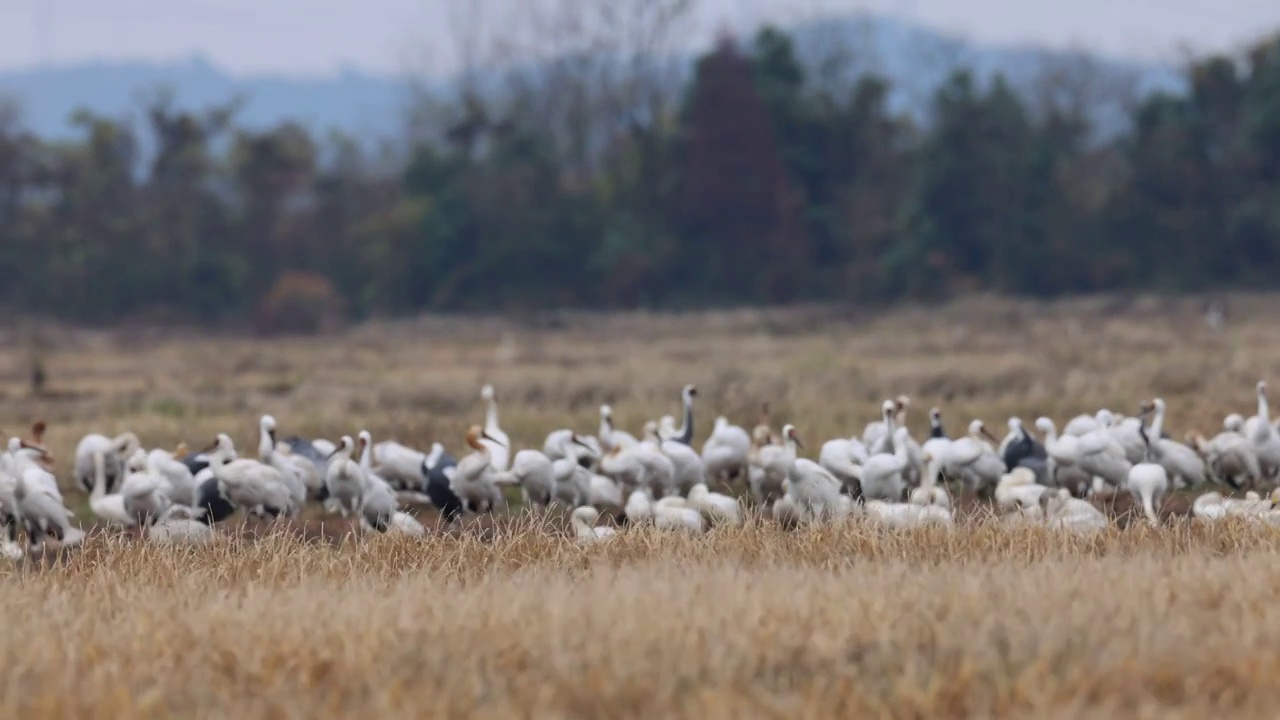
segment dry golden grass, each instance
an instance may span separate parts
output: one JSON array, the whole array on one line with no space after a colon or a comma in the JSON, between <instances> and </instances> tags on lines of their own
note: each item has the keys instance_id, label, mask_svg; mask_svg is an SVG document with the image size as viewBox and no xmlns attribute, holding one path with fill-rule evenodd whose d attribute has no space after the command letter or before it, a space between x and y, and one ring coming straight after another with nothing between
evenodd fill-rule
<instances>
[{"instance_id":1,"label":"dry golden grass","mask_svg":"<svg viewBox=\"0 0 1280 720\"><path fill-rule=\"evenodd\" d=\"M211 549L168 550L98 533L61 558L0 568L7 715L18 717L929 717L1270 717L1280 641L1280 532L1236 525L1206 528L1178 519L1159 532L1137 524L1088 539L968 521L954 531L877 532L857 524L787 533L760 522L694 539L631 532L603 547L580 548L554 520L500 520L495 529L410 540L383 537L342 540L329 522L327 543L311 541L320 531L231 538ZM1271 297L1234 298L1232 324L1221 336L1204 329L1197 301L1093 299L1050 305L979 300L864 319L824 309L679 316L564 317L523 328L513 323L435 319L361 326L337 338L276 340L48 330L48 396L31 398L25 385L27 354L16 330L0 336L0 426L12 434L42 416L64 475L80 435L133 429L150 445L203 442L221 430L248 444L262 412L275 414L285 434L336 436L365 428L421 447L438 438L456 452L463 426L482 417L477 388L486 380L498 386L503 425L517 448L536 445L554 427L594 428L603 401L633 433L644 418L677 411L678 389L687 381L700 386L699 443L716 412L749 424L762 400L771 402L776 424L794 420L809 445L862 429L883 397L908 393L917 432L930 405L940 405L954 434L976 415L1000 431L1007 415L1066 417L1104 405L1127 413L1155 394L1169 402L1171 433L1216 429L1226 411L1251 412L1253 382L1280 371L1280 340ZM63 477L69 504L84 503Z\"/></svg>"},{"instance_id":2,"label":"dry golden grass","mask_svg":"<svg viewBox=\"0 0 1280 720\"><path fill-rule=\"evenodd\" d=\"M97 538L50 570L9 571L4 579L7 715L14 717L618 717L1213 717L1272 716L1272 682L1280 667L1274 649L1280 641L1280 534L1244 527L1115 530L1092 539L982 525L955 531L877 532L855 525L787 533L759 523L693 540L632 532L605 546L585 548L539 529L515 527L489 541L378 539L339 546L299 544L281 537L198 550L170 550Z\"/></svg>"}]
</instances>

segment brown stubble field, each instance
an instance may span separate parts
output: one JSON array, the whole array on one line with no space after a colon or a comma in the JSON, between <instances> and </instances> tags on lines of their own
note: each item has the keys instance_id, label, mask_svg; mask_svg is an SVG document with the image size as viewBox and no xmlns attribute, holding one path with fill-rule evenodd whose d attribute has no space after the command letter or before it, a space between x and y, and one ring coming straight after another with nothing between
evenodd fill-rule
<instances>
[{"instance_id":1,"label":"brown stubble field","mask_svg":"<svg viewBox=\"0 0 1280 720\"><path fill-rule=\"evenodd\" d=\"M1206 527L1179 520L1158 531L1137 524L1087 539L972 520L951 531L884 532L855 524L784 533L766 520L692 539L631 532L604 547L581 548L563 535L563 519L516 518L490 529L415 540L381 537L312 543L293 534L231 539L206 549L163 549L100 533L56 562L0 567L6 717L871 717L1269 717L1280 664L1280 532L1234 524ZM632 433L648 417L677 412L680 385L698 383L698 445L716 413L748 425L768 400L775 424L795 422L812 458L823 440L860 431L883 399L903 392L913 399L909 422L921 437L930 405L940 406L953 436L978 416L1002 436L1008 415L1066 417L1103 406L1128 413L1157 393L1169 403L1169 431L1216 431L1226 412L1252 413L1255 381L1280 376L1280 321L1272 320L1276 297L1233 297L1231 323L1221 335L1205 328L1199 301L1089 299L1046 305L984 299L877 314L821 309L666 316L570 316L533 323L435 318L363 325L332 338L275 340L45 328L48 393L30 396L25 328L0 329L0 427L12 435L45 418L69 503L89 517L66 475L79 436L132 429L149 445L206 444L218 430L251 444L261 412L275 415L284 434L335 436L362 428L424 448L437 439L459 454L464 425L482 420L478 386L493 382L514 448L539 447L547 431L567 425L593 432L603 401Z\"/></svg>"}]
</instances>

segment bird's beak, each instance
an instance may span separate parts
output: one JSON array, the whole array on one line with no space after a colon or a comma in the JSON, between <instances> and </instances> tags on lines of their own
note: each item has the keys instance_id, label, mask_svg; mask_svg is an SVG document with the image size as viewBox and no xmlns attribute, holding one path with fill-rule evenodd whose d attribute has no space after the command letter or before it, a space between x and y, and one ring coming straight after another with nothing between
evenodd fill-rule
<instances>
[{"instance_id":1,"label":"bird's beak","mask_svg":"<svg viewBox=\"0 0 1280 720\"><path fill-rule=\"evenodd\" d=\"M218 446L218 442L216 438L209 446L204 448L201 452L206 453L213 452Z\"/></svg>"},{"instance_id":2,"label":"bird's beak","mask_svg":"<svg viewBox=\"0 0 1280 720\"><path fill-rule=\"evenodd\" d=\"M340 443L336 445L335 450L331 453L325 458L326 462L334 458L340 453L342 449L342 445Z\"/></svg>"},{"instance_id":3,"label":"bird's beak","mask_svg":"<svg viewBox=\"0 0 1280 720\"><path fill-rule=\"evenodd\" d=\"M792 434L791 438L795 443L798 448L804 449L804 445L796 435Z\"/></svg>"},{"instance_id":4,"label":"bird's beak","mask_svg":"<svg viewBox=\"0 0 1280 720\"><path fill-rule=\"evenodd\" d=\"M587 449L592 450L591 446L587 444L575 435L571 437L571 442Z\"/></svg>"},{"instance_id":5,"label":"bird's beak","mask_svg":"<svg viewBox=\"0 0 1280 720\"><path fill-rule=\"evenodd\" d=\"M489 440L505 448L506 444L488 434L486 430L481 432L481 437Z\"/></svg>"},{"instance_id":6,"label":"bird's beak","mask_svg":"<svg viewBox=\"0 0 1280 720\"><path fill-rule=\"evenodd\" d=\"M998 444L1001 441L991 434L985 427L980 429L980 433L990 440Z\"/></svg>"},{"instance_id":7,"label":"bird's beak","mask_svg":"<svg viewBox=\"0 0 1280 720\"><path fill-rule=\"evenodd\" d=\"M268 435L270 439L273 444L277 442L277 432L275 428L271 428L273 429L268 430Z\"/></svg>"}]
</instances>

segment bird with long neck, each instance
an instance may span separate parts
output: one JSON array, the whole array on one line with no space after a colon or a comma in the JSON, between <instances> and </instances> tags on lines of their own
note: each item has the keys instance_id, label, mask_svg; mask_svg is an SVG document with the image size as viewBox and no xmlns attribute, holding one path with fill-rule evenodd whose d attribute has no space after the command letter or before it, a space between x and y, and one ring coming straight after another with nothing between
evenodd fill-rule
<instances>
[{"instance_id":1,"label":"bird with long neck","mask_svg":"<svg viewBox=\"0 0 1280 720\"><path fill-rule=\"evenodd\" d=\"M1165 417L1166 406L1162 398L1155 398L1149 402L1143 404L1139 409L1139 417L1145 422L1148 417L1150 418L1150 423L1146 431L1149 436L1149 440L1159 440L1162 436L1163 424Z\"/></svg>"},{"instance_id":2,"label":"bird with long neck","mask_svg":"<svg viewBox=\"0 0 1280 720\"><path fill-rule=\"evenodd\" d=\"M799 438L795 426L788 424L783 427L782 433L784 440L783 444L790 459L794 460L797 455L797 450L804 447Z\"/></svg>"},{"instance_id":3,"label":"bird with long neck","mask_svg":"<svg viewBox=\"0 0 1280 720\"><path fill-rule=\"evenodd\" d=\"M948 439L943 426L940 408L934 407L930 411L930 438L941 439Z\"/></svg>"},{"instance_id":4,"label":"bird with long neck","mask_svg":"<svg viewBox=\"0 0 1280 720\"><path fill-rule=\"evenodd\" d=\"M1000 442L987 428L982 420L974 419L970 425L970 437L980 442L988 442L998 446Z\"/></svg>"},{"instance_id":5,"label":"bird with long neck","mask_svg":"<svg viewBox=\"0 0 1280 720\"><path fill-rule=\"evenodd\" d=\"M45 436L47 429L47 423L43 420L37 420L32 424L31 431L31 445L41 448L45 448ZM55 464L53 456L46 451L37 457L37 462L47 470L52 471Z\"/></svg>"},{"instance_id":6,"label":"bird with long neck","mask_svg":"<svg viewBox=\"0 0 1280 720\"><path fill-rule=\"evenodd\" d=\"M895 432L897 425L896 419L898 411L898 405L892 400L885 400L882 405L882 415L885 431L884 436L878 441L874 445L872 452L881 452L894 453L893 441Z\"/></svg>"},{"instance_id":7,"label":"bird with long neck","mask_svg":"<svg viewBox=\"0 0 1280 720\"><path fill-rule=\"evenodd\" d=\"M261 461L265 463L270 463L276 447L276 434L277 430L275 418L270 415L263 415L260 420L259 456Z\"/></svg>"},{"instance_id":8,"label":"bird with long neck","mask_svg":"<svg viewBox=\"0 0 1280 720\"><path fill-rule=\"evenodd\" d=\"M466 444L474 451L461 459L457 464L453 482L453 489L464 505L475 512L491 510L501 502L501 494L492 476L495 469L492 463L493 445L505 446L501 442L490 435L486 429L476 425L471 425L465 435Z\"/></svg>"},{"instance_id":9,"label":"bird with long neck","mask_svg":"<svg viewBox=\"0 0 1280 720\"><path fill-rule=\"evenodd\" d=\"M751 434L754 441L761 446L774 442L774 437L770 422L770 404L766 401L761 403L761 407L758 424L753 429Z\"/></svg>"},{"instance_id":10,"label":"bird with long neck","mask_svg":"<svg viewBox=\"0 0 1280 720\"><path fill-rule=\"evenodd\" d=\"M230 437L224 433L219 433L214 442L206 451L212 473L217 480L218 494L234 505L248 512L278 517L282 515L294 515L302 509L294 501L288 482L280 471L274 467L256 460L237 457Z\"/></svg>"},{"instance_id":11,"label":"bird with long neck","mask_svg":"<svg viewBox=\"0 0 1280 720\"><path fill-rule=\"evenodd\" d=\"M549 490L553 498L573 508L583 500L584 489L589 486L590 471L579 462L583 456L594 456L596 450L572 432L567 436L561 437L559 441L560 457L551 462L551 481ZM614 448L620 452L622 448Z\"/></svg>"},{"instance_id":12,"label":"bird with long neck","mask_svg":"<svg viewBox=\"0 0 1280 720\"><path fill-rule=\"evenodd\" d=\"M1275 431L1270 422L1269 409L1269 403L1267 397L1267 382L1261 380L1256 384L1257 414L1245 420L1241 420L1242 433L1257 445L1267 445L1272 441ZM1274 455L1274 452L1268 452L1264 450L1263 455Z\"/></svg>"},{"instance_id":13,"label":"bird with long neck","mask_svg":"<svg viewBox=\"0 0 1280 720\"><path fill-rule=\"evenodd\" d=\"M603 449L606 453L631 447L637 443L636 438L627 432L618 430L614 425L612 408L608 405L600 405L600 424L598 439Z\"/></svg>"},{"instance_id":14,"label":"bird with long neck","mask_svg":"<svg viewBox=\"0 0 1280 720\"><path fill-rule=\"evenodd\" d=\"M926 508L921 514L921 519L940 520L948 523L952 521L951 512L951 499L945 488L939 484L943 464L940 458L936 458L928 453L924 453L922 458L925 462L926 470L922 476L920 486L912 490L909 495L909 504Z\"/></svg>"},{"instance_id":15,"label":"bird with long neck","mask_svg":"<svg viewBox=\"0 0 1280 720\"><path fill-rule=\"evenodd\" d=\"M784 494L786 481L792 465L797 457L797 448L801 447L793 425L788 424L783 427L781 434L782 444L767 443L758 447L753 463L756 467L750 472L748 477L752 492L758 503L771 502ZM763 437L762 433L757 435L757 439Z\"/></svg>"},{"instance_id":16,"label":"bird with long neck","mask_svg":"<svg viewBox=\"0 0 1280 720\"><path fill-rule=\"evenodd\" d=\"M277 428L275 419L270 415L265 415L260 418L259 458L262 463L276 469L287 487L293 504L299 508L305 503L310 486L320 487L323 482L314 464L309 461L298 463L288 450L278 451Z\"/></svg>"},{"instance_id":17,"label":"bird with long neck","mask_svg":"<svg viewBox=\"0 0 1280 720\"><path fill-rule=\"evenodd\" d=\"M683 387L681 395L683 408L682 426L674 430L674 434L671 439L690 446L694 432L693 413L693 399L697 394L696 386L691 383Z\"/></svg>"},{"instance_id":18,"label":"bird with long neck","mask_svg":"<svg viewBox=\"0 0 1280 720\"><path fill-rule=\"evenodd\" d=\"M499 425L498 412L495 390L492 385L487 384L482 387L481 396L486 405L484 432L484 439L488 441L491 460L494 469L505 472L509 467L509 438Z\"/></svg>"},{"instance_id":19,"label":"bird with long neck","mask_svg":"<svg viewBox=\"0 0 1280 720\"><path fill-rule=\"evenodd\" d=\"M898 427L905 426L907 421L906 413L910 403L909 397L905 395L898 395L894 402L895 414L895 422Z\"/></svg>"},{"instance_id":20,"label":"bird with long neck","mask_svg":"<svg viewBox=\"0 0 1280 720\"><path fill-rule=\"evenodd\" d=\"M363 454L368 441L363 437L358 443L347 435L342 435L334 451L326 458L327 468L325 482L330 497L334 499L341 514L345 517L358 510L363 496L363 472L358 462L352 457L353 451Z\"/></svg>"},{"instance_id":21,"label":"bird with long neck","mask_svg":"<svg viewBox=\"0 0 1280 720\"><path fill-rule=\"evenodd\" d=\"M1140 502L1144 513L1153 526L1159 526L1159 519L1156 510L1169 486L1168 476L1164 467L1156 461L1156 451L1152 446L1151 439L1145 426L1147 414L1144 412L1140 417L1138 432L1144 445L1144 456L1143 461L1132 466L1128 474L1128 488L1135 499Z\"/></svg>"},{"instance_id":22,"label":"bird with long neck","mask_svg":"<svg viewBox=\"0 0 1280 720\"><path fill-rule=\"evenodd\" d=\"M796 448L803 448L794 426L788 426L784 431L788 448L787 455L790 459L785 492L814 519L832 519L841 513L840 500L841 481L816 462L796 456Z\"/></svg>"}]
</instances>

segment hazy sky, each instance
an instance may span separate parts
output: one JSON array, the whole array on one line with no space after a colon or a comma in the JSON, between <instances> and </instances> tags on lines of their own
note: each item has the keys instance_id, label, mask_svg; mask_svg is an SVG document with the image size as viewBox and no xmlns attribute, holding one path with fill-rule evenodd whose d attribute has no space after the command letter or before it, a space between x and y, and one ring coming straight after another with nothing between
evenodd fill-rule
<instances>
[{"instance_id":1,"label":"hazy sky","mask_svg":"<svg viewBox=\"0 0 1280 720\"><path fill-rule=\"evenodd\" d=\"M446 48L461 10L484 2L494 17L507 21L531 0L0 0L0 69L29 67L45 60L58 63L96 59L168 59L202 53L224 68L237 73L327 74L345 65L376 71L395 72L427 66L446 71L452 56ZM1201 50L1233 47L1280 25L1280 0L699 0L698 37L705 39L718 27L741 27L761 18L811 16L822 11L859 9L901 16L985 42L1028 43L1085 48L1114 55L1147 58L1171 58L1180 42ZM603 0L545 0L563 4L597 2Z\"/></svg>"}]
</instances>

